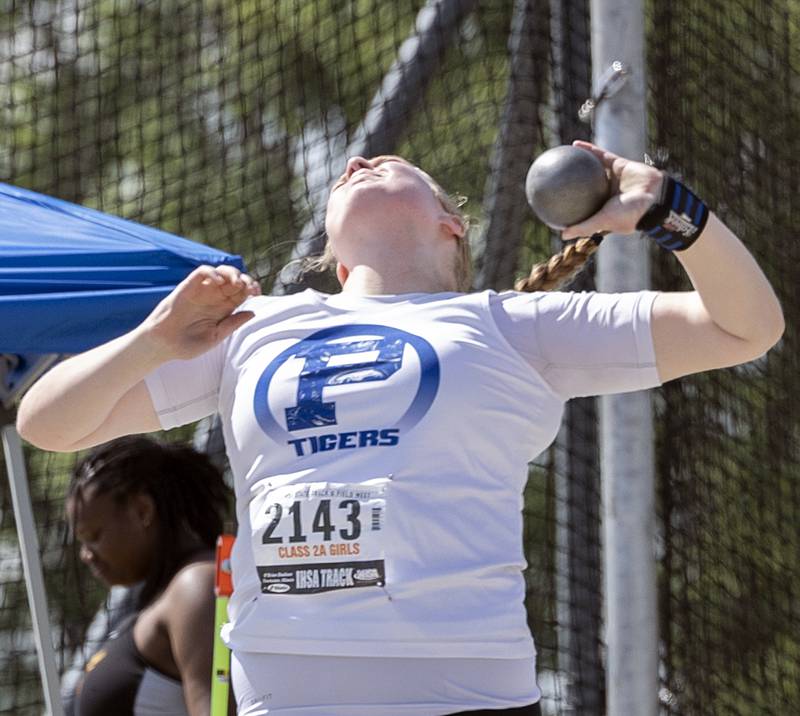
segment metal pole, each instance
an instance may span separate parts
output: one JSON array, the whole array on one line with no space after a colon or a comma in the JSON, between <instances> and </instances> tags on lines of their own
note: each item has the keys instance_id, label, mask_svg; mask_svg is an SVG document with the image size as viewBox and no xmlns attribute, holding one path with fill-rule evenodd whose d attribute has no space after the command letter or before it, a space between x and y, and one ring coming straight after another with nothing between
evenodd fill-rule
<instances>
[{"instance_id":1,"label":"metal pole","mask_svg":"<svg viewBox=\"0 0 800 716\"><path fill-rule=\"evenodd\" d=\"M30 494L28 487L26 471L21 441L14 425L7 425L2 428L2 440L9 481L29 604L46 707L48 716L64 716L59 691L59 680L51 634L44 582Z\"/></svg>"},{"instance_id":2,"label":"metal pole","mask_svg":"<svg viewBox=\"0 0 800 716\"><path fill-rule=\"evenodd\" d=\"M651 396L646 391L602 398L600 426L606 590L607 677L608 713L617 716L656 716L658 705L657 618L654 543L654 457ZM644 15L641 0L591 0L592 46L595 87L614 61L620 61L631 70L627 82L618 92L600 102L595 109L595 139L598 144L627 158L642 159L645 150L646 130L644 35ZM597 276L599 289L606 292L639 290L649 286L648 244L633 237L608 236L599 254Z\"/></svg>"}]
</instances>

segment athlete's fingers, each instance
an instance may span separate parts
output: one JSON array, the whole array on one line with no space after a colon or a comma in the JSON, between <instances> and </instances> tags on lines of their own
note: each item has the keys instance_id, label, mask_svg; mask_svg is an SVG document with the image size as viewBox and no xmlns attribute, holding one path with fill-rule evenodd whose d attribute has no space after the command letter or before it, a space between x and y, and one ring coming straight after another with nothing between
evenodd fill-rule
<instances>
[{"instance_id":1,"label":"athlete's fingers","mask_svg":"<svg viewBox=\"0 0 800 716\"><path fill-rule=\"evenodd\" d=\"M233 266L223 264L215 267L215 271L225 278L230 283L236 285L243 282L242 273L239 269Z\"/></svg>"},{"instance_id":2,"label":"athlete's fingers","mask_svg":"<svg viewBox=\"0 0 800 716\"><path fill-rule=\"evenodd\" d=\"M611 170L616 160L621 159L621 157L590 142L579 140L575 140L572 145L591 152L593 154L599 159L607 169Z\"/></svg>"},{"instance_id":3,"label":"athlete's fingers","mask_svg":"<svg viewBox=\"0 0 800 716\"><path fill-rule=\"evenodd\" d=\"M225 283L220 286L221 291L225 297L235 302L240 303L250 296L261 295L261 288L257 281L247 274L231 266L217 266L216 271L225 279Z\"/></svg>"},{"instance_id":4,"label":"athlete's fingers","mask_svg":"<svg viewBox=\"0 0 800 716\"><path fill-rule=\"evenodd\" d=\"M591 142L584 140L573 140L572 145L592 152L593 153L603 153L604 150L595 144Z\"/></svg>"},{"instance_id":5,"label":"athlete's fingers","mask_svg":"<svg viewBox=\"0 0 800 716\"><path fill-rule=\"evenodd\" d=\"M619 224L619 214L621 206L618 195L608 200L600 210L593 215L582 222L565 228L562 232L561 237L563 241L579 238L592 236L599 233L603 233L616 230Z\"/></svg>"},{"instance_id":6,"label":"athlete's fingers","mask_svg":"<svg viewBox=\"0 0 800 716\"><path fill-rule=\"evenodd\" d=\"M221 265L214 268L215 273L222 278L222 282L218 284L218 288L223 296L227 299L239 302L244 299L239 295L246 296L246 285L239 270L231 266Z\"/></svg>"},{"instance_id":7,"label":"athlete's fingers","mask_svg":"<svg viewBox=\"0 0 800 716\"><path fill-rule=\"evenodd\" d=\"M214 267L203 265L194 270L183 283L187 287L196 287L211 288L219 291L223 300L232 302L237 305L250 295L254 295L244 274L234 267L222 265Z\"/></svg>"},{"instance_id":8,"label":"athlete's fingers","mask_svg":"<svg viewBox=\"0 0 800 716\"><path fill-rule=\"evenodd\" d=\"M186 296L193 303L210 310L232 312L246 300L252 296L260 295L260 286L253 278L231 266L222 265L218 266L202 265L192 271L179 285L175 291L180 295Z\"/></svg>"},{"instance_id":9,"label":"athlete's fingers","mask_svg":"<svg viewBox=\"0 0 800 716\"><path fill-rule=\"evenodd\" d=\"M260 283L248 274L244 273L241 276L245 283L246 289L250 296L254 296L261 295L261 288Z\"/></svg>"},{"instance_id":10,"label":"athlete's fingers","mask_svg":"<svg viewBox=\"0 0 800 716\"><path fill-rule=\"evenodd\" d=\"M191 273L186 276L179 286L198 286L203 284L210 285L219 285L225 281L216 271L215 267L208 265L200 265L194 269Z\"/></svg>"}]
</instances>

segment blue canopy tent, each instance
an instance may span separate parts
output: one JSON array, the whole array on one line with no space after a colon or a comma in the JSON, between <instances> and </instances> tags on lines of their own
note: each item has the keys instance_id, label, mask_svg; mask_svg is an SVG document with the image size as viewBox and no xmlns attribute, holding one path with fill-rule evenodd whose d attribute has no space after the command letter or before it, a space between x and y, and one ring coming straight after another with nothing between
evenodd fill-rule
<instances>
[{"instance_id":1,"label":"blue canopy tent","mask_svg":"<svg viewBox=\"0 0 800 716\"><path fill-rule=\"evenodd\" d=\"M38 548L21 444L13 424L12 403L34 379L63 355L80 352L127 332L140 322L156 304L199 264L244 266L240 258L146 226L43 195L0 183L0 410L6 424L1 428L4 453L9 478L47 710L53 716L63 713L58 695L58 680Z\"/></svg>"},{"instance_id":2,"label":"blue canopy tent","mask_svg":"<svg viewBox=\"0 0 800 716\"><path fill-rule=\"evenodd\" d=\"M0 397L7 406L43 355L77 353L130 330L195 267L201 264L229 264L242 268L242 259L159 230L19 188L0 184L0 354L6 355Z\"/></svg>"}]
</instances>

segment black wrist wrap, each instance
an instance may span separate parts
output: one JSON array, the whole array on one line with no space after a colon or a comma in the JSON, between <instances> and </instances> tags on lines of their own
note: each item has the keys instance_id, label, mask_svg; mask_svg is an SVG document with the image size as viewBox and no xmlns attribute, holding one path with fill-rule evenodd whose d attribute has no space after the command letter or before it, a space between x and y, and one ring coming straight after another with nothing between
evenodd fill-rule
<instances>
[{"instance_id":1,"label":"black wrist wrap","mask_svg":"<svg viewBox=\"0 0 800 716\"><path fill-rule=\"evenodd\" d=\"M642 231L652 238L663 248L669 251L680 251L688 248L698 239L707 221L709 213L707 206L688 188L670 177L665 177L662 187L661 196L640 219L636 226L637 230Z\"/></svg>"}]
</instances>

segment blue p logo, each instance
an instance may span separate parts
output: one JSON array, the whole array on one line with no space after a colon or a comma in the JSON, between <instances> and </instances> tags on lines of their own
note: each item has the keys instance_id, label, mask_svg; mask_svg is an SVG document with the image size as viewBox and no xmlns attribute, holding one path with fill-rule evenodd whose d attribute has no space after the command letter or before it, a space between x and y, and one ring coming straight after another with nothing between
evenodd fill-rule
<instances>
[{"instance_id":1,"label":"blue p logo","mask_svg":"<svg viewBox=\"0 0 800 716\"><path fill-rule=\"evenodd\" d=\"M378 325L363 324L332 327L313 334L279 354L267 367L257 382L254 398L254 409L259 425L271 438L281 441L291 436L291 432L338 424L335 401L325 400L324 392L328 387L386 380L402 369L404 348L409 345L416 351L420 365L420 383L410 406L397 425L398 428L411 428L427 412L438 390L439 378L439 361L431 345L422 338L400 330ZM270 410L268 400L270 383L278 369L289 359L303 359L303 366L299 375L296 404L284 407L286 430L276 421Z\"/></svg>"},{"instance_id":2,"label":"blue p logo","mask_svg":"<svg viewBox=\"0 0 800 716\"><path fill-rule=\"evenodd\" d=\"M383 338L356 339L344 342L332 343L324 339L307 339L300 350L294 354L294 358L305 358L305 364L300 376L297 394L297 405L285 409L287 427L290 432L304 429L336 424L335 403L322 401L323 388L329 386L385 380L400 369L406 341L401 338ZM360 362L331 364L332 359L340 356L374 354L377 350L377 358L370 362Z\"/></svg>"}]
</instances>

